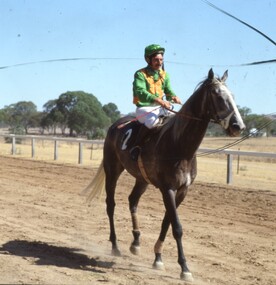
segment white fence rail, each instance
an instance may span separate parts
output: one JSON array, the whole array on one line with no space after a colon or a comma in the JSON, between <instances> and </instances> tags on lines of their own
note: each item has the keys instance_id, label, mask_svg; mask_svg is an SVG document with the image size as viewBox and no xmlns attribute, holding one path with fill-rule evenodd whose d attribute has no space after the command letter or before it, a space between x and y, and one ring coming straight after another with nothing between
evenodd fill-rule
<instances>
[{"instance_id":1,"label":"white fence rail","mask_svg":"<svg viewBox=\"0 0 276 285\"><path fill-rule=\"evenodd\" d=\"M16 138L25 140L27 139L31 140L31 155L34 159L36 150L35 151L36 140L54 141L54 160L58 160L58 142L67 142L76 143L79 145L78 158L78 163L82 165L83 159L83 145L86 144L94 145L94 144L99 146L104 144L104 140L87 140L75 138L50 137L46 136L18 135L10 134L0 134L0 137L7 137L11 138L11 143L12 145L11 150L11 154L14 155L16 154ZM276 153L258 152L243 151L226 149L218 152L222 154L227 155L227 175L226 180L227 184L232 184L232 164L234 155L241 156L249 156L254 157L265 158L276 159ZM200 148L197 153L218 153L214 149Z\"/></svg>"},{"instance_id":2,"label":"white fence rail","mask_svg":"<svg viewBox=\"0 0 276 285\"><path fill-rule=\"evenodd\" d=\"M97 145L103 145L104 141L102 140L87 140L75 138L52 137L44 136L20 135L8 134L0 134L0 136L7 138L11 138L11 143L12 145L11 150L11 154L14 155L16 154L16 139L22 139L26 140L27 139L31 140L31 157L34 158L36 152L35 148L36 142L37 140L48 141L53 141L54 143L54 160L58 160L58 148L59 142L65 142L78 143L79 147L78 156L78 163L82 165L83 159L83 146L84 144Z\"/></svg>"},{"instance_id":3,"label":"white fence rail","mask_svg":"<svg viewBox=\"0 0 276 285\"><path fill-rule=\"evenodd\" d=\"M212 154L221 153L225 155L227 155L227 175L226 180L227 184L232 184L233 178L233 166L232 168L233 161L233 157L234 155L238 156L238 161L240 156L249 156L254 157L265 158L276 159L276 153L260 152L243 151L237 150L233 150L227 149L217 152L213 149L202 148L198 149L199 154L200 153L208 153Z\"/></svg>"}]
</instances>

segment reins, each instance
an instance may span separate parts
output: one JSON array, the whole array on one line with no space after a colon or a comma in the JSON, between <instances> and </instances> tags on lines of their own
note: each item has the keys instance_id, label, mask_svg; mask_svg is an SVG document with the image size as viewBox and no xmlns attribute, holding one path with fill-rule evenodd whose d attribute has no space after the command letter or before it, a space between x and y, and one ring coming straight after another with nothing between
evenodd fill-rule
<instances>
[{"instance_id":1,"label":"reins","mask_svg":"<svg viewBox=\"0 0 276 285\"><path fill-rule=\"evenodd\" d=\"M221 152L226 149L234 146L239 144L240 143L253 136L260 132L260 131L268 126L274 121L276 120L276 119L269 119L271 120L267 122L262 125L253 132L250 133L244 136L239 139L238 139L233 142L226 145L222 147L220 147L216 149L204 152L201 153L196 155L197 157L201 157L217 153ZM270 114L268 115L271 115L276 114L274 113Z\"/></svg>"},{"instance_id":2,"label":"reins","mask_svg":"<svg viewBox=\"0 0 276 285\"><path fill-rule=\"evenodd\" d=\"M175 111L172 109L167 108L163 106L158 106L152 110L149 111L144 113L139 116L134 117L133 119L123 123L117 126L118 129L120 129L129 124L133 122L137 121L141 118L156 110L160 108L163 108L179 116L185 117L186 118L195 120L202 121L203 119L192 116L190 116L186 114L180 113L177 111ZM179 104L182 105L184 104Z\"/></svg>"},{"instance_id":3,"label":"reins","mask_svg":"<svg viewBox=\"0 0 276 285\"><path fill-rule=\"evenodd\" d=\"M217 153L221 152L226 149L234 146L239 144L249 138L257 134L263 129L270 125L270 124L276 120L276 119L269 119L271 120L263 124L253 132L249 133L250 134L245 135L239 139L238 139L233 142L223 146L216 149L204 152L201 153L196 155L197 157L201 157ZM191 119L201 121L204 120L196 117L192 117L188 115L181 113L180 113L176 111L167 109L170 111L179 116L185 117ZM276 113L271 113L266 116L272 115L275 115ZM213 120L209 121L215 123L215 121L211 121Z\"/></svg>"},{"instance_id":4,"label":"reins","mask_svg":"<svg viewBox=\"0 0 276 285\"><path fill-rule=\"evenodd\" d=\"M197 157L201 157L217 153L224 151L224 150L239 144L249 138L257 134L263 129L270 125L270 124L276 120L276 119L269 119L271 120L263 124L253 132L249 133L250 134L245 135L239 139L238 139L233 142L213 150L206 151L196 155ZM132 122L137 121L144 116L145 116L150 113L154 110L156 110L159 108L164 108L178 116L183 117L190 119L199 121L203 121L203 119L185 114L179 112L165 107L159 106L154 109L141 115L136 117L133 119L121 124L117 127L118 129L122 128L128 124ZM276 114L276 113L272 113L267 115L265 116L274 115ZM183 107L183 104L179 104L182 105Z\"/></svg>"},{"instance_id":5,"label":"reins","mask_svg":"<svg viewBox=\"0 0 276 285\"><path fill-rule=\"evenodd\" d=\"M168 109L170 108L162 107L173 113L179 116L194 120L200 121L204 120L203 119L196 117L181 113L179 111L175 111L172 109ZM183 104L179 104L182 105L183 107Z\"/></svg>"}]
</instances>

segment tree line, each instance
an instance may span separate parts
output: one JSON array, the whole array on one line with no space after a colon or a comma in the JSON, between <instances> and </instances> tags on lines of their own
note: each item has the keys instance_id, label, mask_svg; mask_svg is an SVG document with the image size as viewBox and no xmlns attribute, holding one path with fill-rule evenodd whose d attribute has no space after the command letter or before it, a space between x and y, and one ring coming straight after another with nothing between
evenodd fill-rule
<instances>
[{"instance_id":1,"label":"tree line","mask_svg":"<svg viewBox=\"0 0 276 285\"><path fill-rule=\"evenodd\" d=\"M93 94L86 93L82 91L69 91L62 94L56 99L50 100L43 105L43 112L38 111L36 106L33 102L27 101L22 101L6 106L0 110L0 122L2 126L8 126L11 133L18 134L28 134L30 128L39 128L41 134L47 133L56 135L58 129L62 135L77 136L87 136L87 138L92 139L104 138L106 130L110 124L120 118L121 114L117 107L114 103L109 103L103 106Z\"/></svg>"},{"instance_id":2,"label":"tree line","mask_svg":"<svg viewBox=\"0 0 276 285\"><path fill-rule=\"evenodd\" d=\"M117 107L114 103L109 103L103 106L93 94L86 93L83 91L68 91L62 94L56 99L50 100L43 105L43 111L37 111L37 107L33 102L27 101L22 101L6 106L0 110L0 125L9 127L10 133L17 134L28 134L30 128L38 128L41 134L46 133L56 135L58 130L62 135L77 136L85 136L89 139L101 139L105 137L107 129L111 124L121 117L121 114ZM261 131L255 134L257 136L264 133L268 136L276 136L276 124L275 117L269 117L262 115L253 114L249 108L245 107L242 108L238 107L242 117L247 127L244 134L249 134L252 129ZM207 135L212 136L223 136L224 132L220 126L210 123L207 131Z\"/></svg>"}]
</instances>

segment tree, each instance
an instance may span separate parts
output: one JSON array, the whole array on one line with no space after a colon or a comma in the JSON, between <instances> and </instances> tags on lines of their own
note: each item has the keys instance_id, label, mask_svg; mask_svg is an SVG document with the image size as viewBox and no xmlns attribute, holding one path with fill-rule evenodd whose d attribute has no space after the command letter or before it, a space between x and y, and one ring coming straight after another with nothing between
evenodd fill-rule
<instances>
[{"instance_id":1,"label":"tree","mask_svg":"<svg viewBox=\"0 0 276 285\"><path fill-rule=\"evenodd\" d=\"M264 133L266 133L267 137L271 132L271 119L270 119L264 115L261 115L251 114L247 116L245 122L247 128L246 131L247 135L252 129L256 129L260 131L256 135L256 136L261 135Z\"/></svg>"},{"instance_id":2,"label":"tree","mask_svg":"<svg viewBox=\"0 0 276 285\"><path fill-rule=\"evenodd\" d=\"M269 119L272 120L271 125L271 134L272 136L276 136L276 115L272 116L271 115Z\"/></svg>"},{"instance_id":3,"label":"tree","mask_svg":"<svg viewBox=\"0 0 276 285\"><path fill-rule=\"evenodd\" d=\"M6 113L4 109L1 109L0 112L0 126L5 126L6 124L6 120L7 122L6 117Z\"/></svg>"},{"instance_id":4,"label":"tree","mask_svg":"<svg viewBox=\"0 0 276 285\"><path fill-rule=\"evenodd\" d=\"M103 110L108 117L110 118L111 122L112 123L113 123L119 119L120 117L120 111L119 111L117 106L113 103L109 103L103 106Z\"/></svg>"},{"instance_id":5,"label":"tree","mask_svg":"<svg viewBox=\"0 0 276 285\"><path fill-rule=\"evenodd\" d=\"M103 110L102 106L95 96L91 94L80 91L68 91L68 92L61 94L57 100L53 100L49 101L44 105L44 109L46 113L48 112L43 121L45 126L51 124L58 124L64 127L62 128L68 127L70 131L70 136L74 135L74 131L77 135L81 134L92 133L96 133L97 128L104 129L110 124L110 120Z\"/></svg>"},{"instance_id":6,"label":"tree","mask_svg":"<svg viewBox=\"0 0 276 285\"><path fill-rule=\"evenodd\" d=\"M5 118L6 123L8 123L11 128L15 128L22 127L24 128L26 134L28 133L28 129L31 127L36 127L37 125L37 119L36 121L35 117L37 114L37 110L36 105L32 102L28 101L20 101L20 102L7 106L4 108Z\"/></svg>"},{"instance_id":7,"label":"tree","mask_svg":"<svg viewBox=\"0 0 276 285\"><path fill-rule=\"evenodd\" d=\"M244 119L242 120L245 120L247 116L251 113L251 109L247 107L243 107L237 106L242 118Z\"/></svg>"},{"instance_id":8,"label":"tree","mask_svg":"<svg viewBox=\"0 0 276 285\"><path fill-rule=\"evenodd\" d=\"M66 121L62 112L58 109L57 104L57 99L55 100L50 100L43 105L44 110L43 115L41 121L41 126L43 130L46 129L53 128L53 131L55 135L56 133L57 127L60 127L63 135L67 126Z\"/></svg>"}]
</instances>

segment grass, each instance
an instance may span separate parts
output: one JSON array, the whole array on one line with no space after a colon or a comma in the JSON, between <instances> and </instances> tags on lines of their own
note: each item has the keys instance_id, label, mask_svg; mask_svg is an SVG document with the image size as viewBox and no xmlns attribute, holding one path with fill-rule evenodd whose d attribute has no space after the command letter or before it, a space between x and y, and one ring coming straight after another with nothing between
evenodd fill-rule
<instances>
[{"instance_id":1,"label":"grass","mask_svg":"<svg viewBox=\"0 0 276 285\"><path fill-rule=\"evenodd\" d=\"M262 137L258 138L253 138L247 139L233 147L230 149L237 150L246 151L267 152L275 153L276 151L276 138L274 137ZM234 142L240 138L224 137L205 137L200 147L208 148L212 148L214 149L228 144Z\"/></svg>"},{"instance_id":2,"label":"grass","mask_svg":"<svg viewBox=\"0 0 276 285\"><path fill-rule=\"evenodd\" d=\"M272 190L276 190L276 159L268 159L240 156L238 165L238 158L234 156L233 163L233 185L239 187L244 187L252 189ZM226 156L222 154L217 154L198 158L198 172L197 181L222 184L226 184L226 175L227 171ZM231 149L239 149L243 151L251 151L276 153L276 138L252 138L244 141ZM58 158L54 163L74 164L78 164L79 147L77 143L64 142L59 142L58 149ZM98 167L102 159L102 146L84 144L83 147L83 156L82 166ZM54 142L37 140L35 147L35 155L33 159L54 162ZM223 138L205 138L200 147L205 148L210 148L214 149L228 144L236 140L236 138ZM31 146L30 141L26 140L21 143L16 145L16 157L32 159ZM0 155L11 156L11 144L5 144L3 140L0 143Z\"/></svg>"},{"instance_id":3,"label":"grass","mask_svg":"<svg viewBox=\"0 0 276 285\"><path fill-rule=\"evenodd\" d=\"M240 156L238 162L238 157L234 156L232 169L233 177L233 185L240 187L245 187L253 189L271 190L276 191L276 159L263 158ZM198 181L214 183L226 184L227 164L225 155L221 154L217 154L204 157L198 157L198 174L197 179ZM231 148L235 150L263 152L276 153L276 138L268 137L270 138L262 137L260 138L250 138ZM237 138L222 137L216 138L209 138L205 137L200 147L205 148L210 148L214 149L228 144L234 142Z\"/></svg>"}]
</instances>

